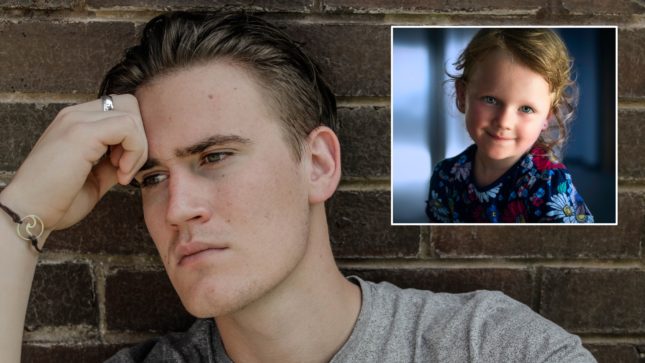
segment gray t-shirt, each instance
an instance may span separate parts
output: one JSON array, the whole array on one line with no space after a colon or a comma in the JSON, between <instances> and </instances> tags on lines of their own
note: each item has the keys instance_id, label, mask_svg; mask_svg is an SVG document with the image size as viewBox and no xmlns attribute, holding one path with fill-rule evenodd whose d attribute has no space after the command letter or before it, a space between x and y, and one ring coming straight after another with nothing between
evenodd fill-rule
<instances>
[{"instance_id":1,"label":"gray t-shirt","mask_svg":"<svg viewBox=\"0 0 645 363\"><path fill-rule=\"evenodd\" d=\"M595 362L593 356L583 348L578 337L570 334L524 305L499 292L482 291L460 294L437 293L413 289L401 289L389 283L383 282L378 284L364 281L356 277L350 277L351 281L360 285L362 292L362 305L358 319L348 340L332 359L331 363L350 362L569 362ZM170 334L121 351L106 362L113 363L138 362L232 362L226 354L213 319L199 319L187 332Z\"/></svg>"}]
</instances>

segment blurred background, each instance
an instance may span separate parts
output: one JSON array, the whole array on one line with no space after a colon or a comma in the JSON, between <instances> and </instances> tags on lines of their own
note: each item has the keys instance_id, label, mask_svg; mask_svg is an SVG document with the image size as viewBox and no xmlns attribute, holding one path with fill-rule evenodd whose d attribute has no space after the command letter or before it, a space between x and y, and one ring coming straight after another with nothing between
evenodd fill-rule
<instances>
[{"instance_id":1,"label":"blurred background","mask_svg":"<svg viewBox=\"0 0 645 363\"><path fill-rule=\"evenodd\" d=\"M464 125L463 115L455 108L453 83L448 81L447 73L456 74L453 64L479 28L404 28L394 27L393 31L392 56L392 185L393 223L426 223L425 206L433 166L443 159L457 155L472 143ZM566 44L574 61L573 74L578 83L580 98L576 116L572 124L569 140L565 147L564 162L572 174L574 183L590 209L597 223L616 223L616 49L614 28L554 28Z\"/></svg>"}]
</instances>

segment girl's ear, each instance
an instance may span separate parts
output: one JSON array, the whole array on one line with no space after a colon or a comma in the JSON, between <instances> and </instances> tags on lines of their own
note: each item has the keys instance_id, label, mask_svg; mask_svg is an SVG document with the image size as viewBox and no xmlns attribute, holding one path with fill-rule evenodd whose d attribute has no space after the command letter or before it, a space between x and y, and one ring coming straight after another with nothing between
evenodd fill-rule
<instances>
[{"instance_id":1,"label":"girl's ear","mask_svg":"<svg viewBox=\"0 0 645 363\"><path fill-rule=\"evenodd\" d=\"M329 128L324 126L320 126L310 132L307 138L308 148L309 151L306 156L310 165L308 174L309 190L309 202L312 204L322 203L332 196L339 184L341 173L340 146L336 134Z\"/></svg>"},{"instance_id":2,"label":"girl's ear","mask_svg":"<svg viewBox=\"0 0 645 363\"><path fill-rule=\"evenodd\" d=\"M465 96L466 88L465 81L459 79L455 81L456 97L456 104L457 108L461 113L465 113Z\"/></svg>"}]
</instances>

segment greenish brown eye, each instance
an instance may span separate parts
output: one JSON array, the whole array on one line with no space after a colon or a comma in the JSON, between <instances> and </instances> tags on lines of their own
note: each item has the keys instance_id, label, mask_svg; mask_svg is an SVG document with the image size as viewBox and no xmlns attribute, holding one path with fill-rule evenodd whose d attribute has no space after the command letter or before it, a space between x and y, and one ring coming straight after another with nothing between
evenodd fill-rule
<instances>
[{"instance_id":1,"label":"greenish brown eye","mask_svg":"<svg viewBox=\"0 0 645 363\"><path fill-rule=\"evenodd\" d=\"M144 188L156 185L160 183L166 179L166 176L162 174L153 174L143 178L140 184L140 188Z\"/></svg>"},{"instance_id":2,"label":"greenish brown eye","mask_svg":"<svg viewBox=\"0 0 645 363\"><path fill-rule=\"evenodd\" d=\"M228 156L232 154L231 152L213 152L215 153L206 154L202 159L202 164L207 164L220 162Z\"/></svg>"}]
</instances>

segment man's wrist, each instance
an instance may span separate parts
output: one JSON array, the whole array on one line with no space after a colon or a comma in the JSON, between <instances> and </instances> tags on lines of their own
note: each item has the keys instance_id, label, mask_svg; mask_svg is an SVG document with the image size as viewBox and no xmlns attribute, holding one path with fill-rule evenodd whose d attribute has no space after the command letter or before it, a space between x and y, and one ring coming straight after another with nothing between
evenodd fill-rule
<instances>
[{"instance_id":1,"label":"man's wrist","mask_svg":"<svg viewBox=\"0 0 645 363\"><path fill-rule=\"evenodd\" d=\"M42 252L42 248L46 239L52 231L48 229L39 215L26 211L26 208L19 203L19 198L12 198L12 195L20 195L12 192L8 185L0 194L0 218L5 219L10 223L14 225L14 232L17 237L30 243L37 252Z\"/></svg>"}]
</instances>

